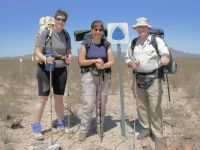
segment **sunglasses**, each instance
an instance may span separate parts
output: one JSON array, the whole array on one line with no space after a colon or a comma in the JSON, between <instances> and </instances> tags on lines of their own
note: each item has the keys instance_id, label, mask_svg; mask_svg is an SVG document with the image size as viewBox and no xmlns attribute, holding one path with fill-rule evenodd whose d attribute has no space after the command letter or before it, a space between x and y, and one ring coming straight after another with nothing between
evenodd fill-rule
<instances>
[{"instance_id":1,"label":"sunglasses","mask_svg":"<svg viewBox=\"0 0 200 150\"><path fill-rule=\"evenodd\" d=\"M55 18L56 21L60 21L65 22L66 20L67 19L59 18Z\"/></svg>"},{"instance_id":2,"label":"sunglasses","mask_svg":"<svg viewBox=\"0 0 200 150\"><path fill-rule=\"evenodd\" d=\"M101 32L103 30L101 29L94 28L93 31L94 29L97 33L97 31Z\"/></svg>"}]
</instances>

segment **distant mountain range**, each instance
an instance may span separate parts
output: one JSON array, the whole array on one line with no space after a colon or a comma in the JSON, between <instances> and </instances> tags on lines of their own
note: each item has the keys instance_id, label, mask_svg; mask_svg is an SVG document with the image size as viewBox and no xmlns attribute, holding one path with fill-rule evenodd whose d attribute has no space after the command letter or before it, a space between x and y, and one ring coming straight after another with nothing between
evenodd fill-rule
<instances>
[{"instance_id":1,"label":"distant mountain range","mask_svg":"<svg viewBox=\"0 0 200 150\"><path fill-rule=\"evenodd\" d=\"M180 57L189 58L187 57L191 58L189 57L196 57L194 58L200 57L200 54L196 54L188 53L177 50L176 50L172 48L170 48L170 52L171 51L173 57Z\"/></svg>"},{"instance_id":2,"label":"distant mountain range","mask_svg":"<svg viewBox=\"0 0 200 150\"><path fill-rule=\"evenodd\" d=\"M200 58L200 54L195 54L184 52L177 50L176 50L172 48L170 48L170 52L171 51L173 57L178 58ZM19 59L21 58L26 59L30 59L32 58L32 54L28 54L28 55L21 56L9 57L0 57L0 60L15 59ZM126 56L125 55L125 52L122 52L122 57ZM117 56L117 52L115 52L115 56Z\"/></svg>"},{"instance_id":3,"label":"distant mountain range","mask_svg":"<svg viewBox=\"0 0 200 150\"><path fill-rule=\"evenodd\" d=\"M196 54L188 53L173 49L174 48L170 48L171 53L174 59L175 58L200 58L200 54ZM123 58L125 56L125 52L122 52L121 56L122 55ZM114 52L114 55L117 56L117 52Z\"/></svg>"}]
</instances>

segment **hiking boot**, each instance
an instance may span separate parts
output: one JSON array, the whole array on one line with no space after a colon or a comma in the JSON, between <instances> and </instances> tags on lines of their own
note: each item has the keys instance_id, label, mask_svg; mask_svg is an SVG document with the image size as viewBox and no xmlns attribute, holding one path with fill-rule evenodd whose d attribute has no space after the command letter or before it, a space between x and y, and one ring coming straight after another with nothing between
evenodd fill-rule
<instances>
[{"instance_id":1,"label":"hiking boot","mask_svg":"<svg viewBox=\"0 0 200 150\"><path fill-rule=\"evenodd\" d=\"M61 119L57 120L56 127L58 131L60 131L64 132L65 130L65 120L59 120Z\"/></svg>"},{"instance_id":2,"label":"hiking boot","mask_svg":"<svg viewBox=\"0 0 200 150\"><path fill-rule=\"evenodd\" d=\"M58 119L56 124L57 128L65 128L65 120L62 120Z\"/></svg>"},{"instance_id":3,"label":"hiking boot","mask_svg":"<svg viewBox=\"0 0 200 150\"><path fill-rule=\"evenodd\" d=\"M44 140L44 136L41 132L41 124L37 122L35 123L34 123L31 125L32 127L33 132L35 140Z\"/></svg>"},{"instance_id":4,"label":"hiking boot","mask_svg":"<svg viewBox=\"0 0 200 150\"><path fill-rule=\"evenodd\" d=\"M79 135L79 141L85 141L86 140L87 132L80 132Z\"/></svg>"},{"instance_id":5,"label":"hiking boot","mask_svg":"<svg viewBox=\"0 0 200 150\"><path fill-rule=\"evenodd\" d=\"M74 132L74 130L67 127L66 126L64 132L68 134L73 134Z\"/></svg>"},{"instance_id":6,"label":"hiking boot","mask_svg":"<svg viewBox=\"0 0 200 150\"><path fill-rule=\"evenodd\" d=\"M33 133L34 135L34 139L37 140L44 140L45 138L43 134L41 133Z\"/></svg>"},{"instance_id":7,"label":"hiking boot","mask_svg":"<svg viewBox=\"0 0 200 150\"><path fill-rule=\"evenodd\" d=\"M139 135L137 135L137 139L140 140L144 138L149 136L150 134L150 130L148 129L142 129L139 133Z\"/></svg>"},{"instance_id":8,"label":"hiking boot","mask_svg":"<svg viewBox=\"0 0 200 150\"><path fill-rule=\"evenodd\" d=\"M72 134L73 132L73 130L65 126L65 120L58 120L56 124L56 127L59 132L66 132L64 133Z\"/></svg>"},{"instance_id":9,"label":"hiking boot","mask_svg":"<svg viewBox=\"0 0 200 150\"><path fill-rule=\"evenodd\" d=\"M163 138L155 138L155 150L167 150L166 140Z\"/></svg>"}]
</instances>

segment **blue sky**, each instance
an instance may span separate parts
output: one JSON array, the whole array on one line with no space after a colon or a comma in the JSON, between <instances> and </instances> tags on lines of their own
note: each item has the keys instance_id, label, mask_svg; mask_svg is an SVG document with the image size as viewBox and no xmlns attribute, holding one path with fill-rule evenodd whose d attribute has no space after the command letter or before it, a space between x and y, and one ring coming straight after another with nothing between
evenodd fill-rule
<instances>
[{"instance_id":1,"label":"blue sky","mask_svg":"<svg viewBox=\"0 0 200 150\"><path fill-rule=\"evenodd\" d=\"M69 15L68 21L65 27L71 35L72 42L73 54L77 55L77 50L80 46L80 42L75 42L73 36L74 30L85 29L89 29L91 22L96 19L100 19L103 20L104 24L120 22L127 22L129 26L129 35L131 40L138 34L130 27L135 23L135 19L139 17L145 17L149 18L150 24L155 27L159 27L165 29L165 38L169 46L181 51L200 54L200 8L200 0L150 0L143 0L138 1L134 0L103 0L99 1L91 0L31 0L33 1L25 0L2 0L0 3L0 16L1 20L0 35L0 57L9 56L19 56L33 53L35 36L38 31L38 21L41 16L53 16L57 9L61 9L67 11ZM126 51L127 44L123 44L122 51ZM117 45L113 45L114 52Z\"/></svg>"}]
</instances>

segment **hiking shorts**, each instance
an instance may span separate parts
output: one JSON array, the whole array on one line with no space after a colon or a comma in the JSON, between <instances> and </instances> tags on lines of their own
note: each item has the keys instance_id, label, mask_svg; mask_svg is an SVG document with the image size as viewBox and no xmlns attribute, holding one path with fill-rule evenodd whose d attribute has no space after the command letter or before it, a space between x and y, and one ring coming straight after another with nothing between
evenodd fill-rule
<instances>
[{"instance_id":1,"label":"hiking shorts","mask_svg":"<svg viewBox=\"0 0 200 150\"><path fill-rule=\"evenodd\" d=\"M52 70L52 81L53 93L59 95L64 95L66 83L67 81L67 71L66 67L61 67L63 68L55 68L53 72ZM39 65L38 66L37 72L38 90L38 95L41 96L49 96L50 92L50 73L49 71L45 71L43 66Z\"/></svg>"}]
</instances>

